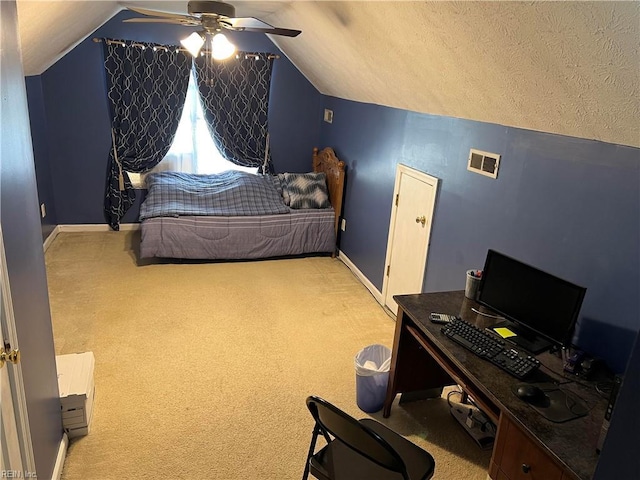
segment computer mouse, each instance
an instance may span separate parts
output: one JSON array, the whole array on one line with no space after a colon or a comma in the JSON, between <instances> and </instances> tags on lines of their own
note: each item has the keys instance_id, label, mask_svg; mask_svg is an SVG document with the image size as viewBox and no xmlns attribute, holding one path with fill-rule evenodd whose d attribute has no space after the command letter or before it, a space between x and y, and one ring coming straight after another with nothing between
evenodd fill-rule
<instances>
[{"instance_id":1,"label":"computer mouse","mask_svg":"<svg viewBox=\"0 0 640 480\"><path fill-rule=\"evenodd\" d=\"M530 402L538 401L544 398L545 394L543 390L537 386L524 384L526 385L521 385L517 388L516 393L517 396L525 401Z\"/></svg>"}]
</instances>

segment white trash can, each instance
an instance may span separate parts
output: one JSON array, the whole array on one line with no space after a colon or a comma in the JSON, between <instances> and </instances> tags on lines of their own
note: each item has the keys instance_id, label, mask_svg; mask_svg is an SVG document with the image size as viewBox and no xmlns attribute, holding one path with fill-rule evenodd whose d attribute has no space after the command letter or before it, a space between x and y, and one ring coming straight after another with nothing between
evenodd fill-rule
<instances>
[{"instance_id":1,"label":"white trash can","mask_svg":"<svg viewBox=\"0 0 640 480\"><path fill-rule=\"evenodd\" d=\"M384 345L374 344L363 348L355 357L356 381L356 394L357 406L363 411L367 413L373 413L379 411L383 406L386 394L391 360L391 350Z\"/></svg>"}]
</instances>

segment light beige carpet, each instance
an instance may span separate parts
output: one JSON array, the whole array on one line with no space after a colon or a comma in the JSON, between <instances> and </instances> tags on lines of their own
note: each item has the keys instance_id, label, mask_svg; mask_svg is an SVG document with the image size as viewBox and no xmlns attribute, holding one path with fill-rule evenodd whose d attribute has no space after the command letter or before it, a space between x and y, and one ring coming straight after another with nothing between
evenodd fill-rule
<instances>
[{"instance_id":1,"label":"light beige carpet","mask_svg":"<svg viewBox=\"0 0 640 480\"><path fill-rule=\"evenodd\" d=\"M96 395L90 435L71 441L63 473L63 480L142 479L300 479L313 425L304 403L307 395L318 394L358 418L366 416L356 405L354 356L363 346L376 343L392 346L394 322L340 260L324 257L248 262L151 264L139 267L136 258L138 234L129 232L60 233L45 254L57 354L92 351L96 359L95 375ZM432 453L436 462L436 479L485 479L491 452L480 450L451 416L445 398L394 406L390 419L372 415Z\"/></svg>"}]
</instances>

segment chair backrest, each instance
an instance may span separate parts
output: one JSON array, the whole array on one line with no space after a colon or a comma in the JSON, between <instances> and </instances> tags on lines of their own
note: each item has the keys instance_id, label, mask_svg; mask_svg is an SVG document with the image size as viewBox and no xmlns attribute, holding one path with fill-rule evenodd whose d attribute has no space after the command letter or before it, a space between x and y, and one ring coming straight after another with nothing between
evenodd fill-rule
<instances>
[{"instance_id":1,"label":"chair backrest","mask_svg":"<svg viewBox=\"0 0 640 480\"><path fill-rule=\"evenodd\" d=\"M352 417L323 399L316 396L309 396L306 402L309 409L316 422L325 430L346 445L360 454L379 465L392 471L400 473L406 478L406 467L398 453L379 435Z\"/></svg>"}]
</instances>

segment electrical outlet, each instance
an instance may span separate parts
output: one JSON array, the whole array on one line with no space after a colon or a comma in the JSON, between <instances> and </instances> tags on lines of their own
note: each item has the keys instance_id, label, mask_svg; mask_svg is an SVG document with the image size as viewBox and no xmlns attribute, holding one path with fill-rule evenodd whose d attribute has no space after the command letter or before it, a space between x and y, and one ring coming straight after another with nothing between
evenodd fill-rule
<instances>
[{"instance_id":1,"label":"electrical outlet","mask_svg":"<svg viewBox=\"0 0 640 480\"><path fill-rule=\"evenodd\" d=\"M46 215L46 208L44 203L43 202L40 206L41 213L41 217L44 218Z\"/></svg>"},{"instance_id":2,"label":"electrical outlet","mask_svg":"<svg viewBox=\"0 0 640 480\"><path fill-rule=\"evenodd\" d=\"M341 229L342 231L346 231L346 219L343 218L341 221Z\"/></svg>"},{"instance_id":3,"label":"electrical outlet","mask_svg":"<svg viewBox=\"0 0 640 480\"><path fill-rule=\"evenodd\" d=\"M329 109L324 109L324 121L328 123L332 123L333 119L333 111Z\"/></svg>"}]
</instances>

